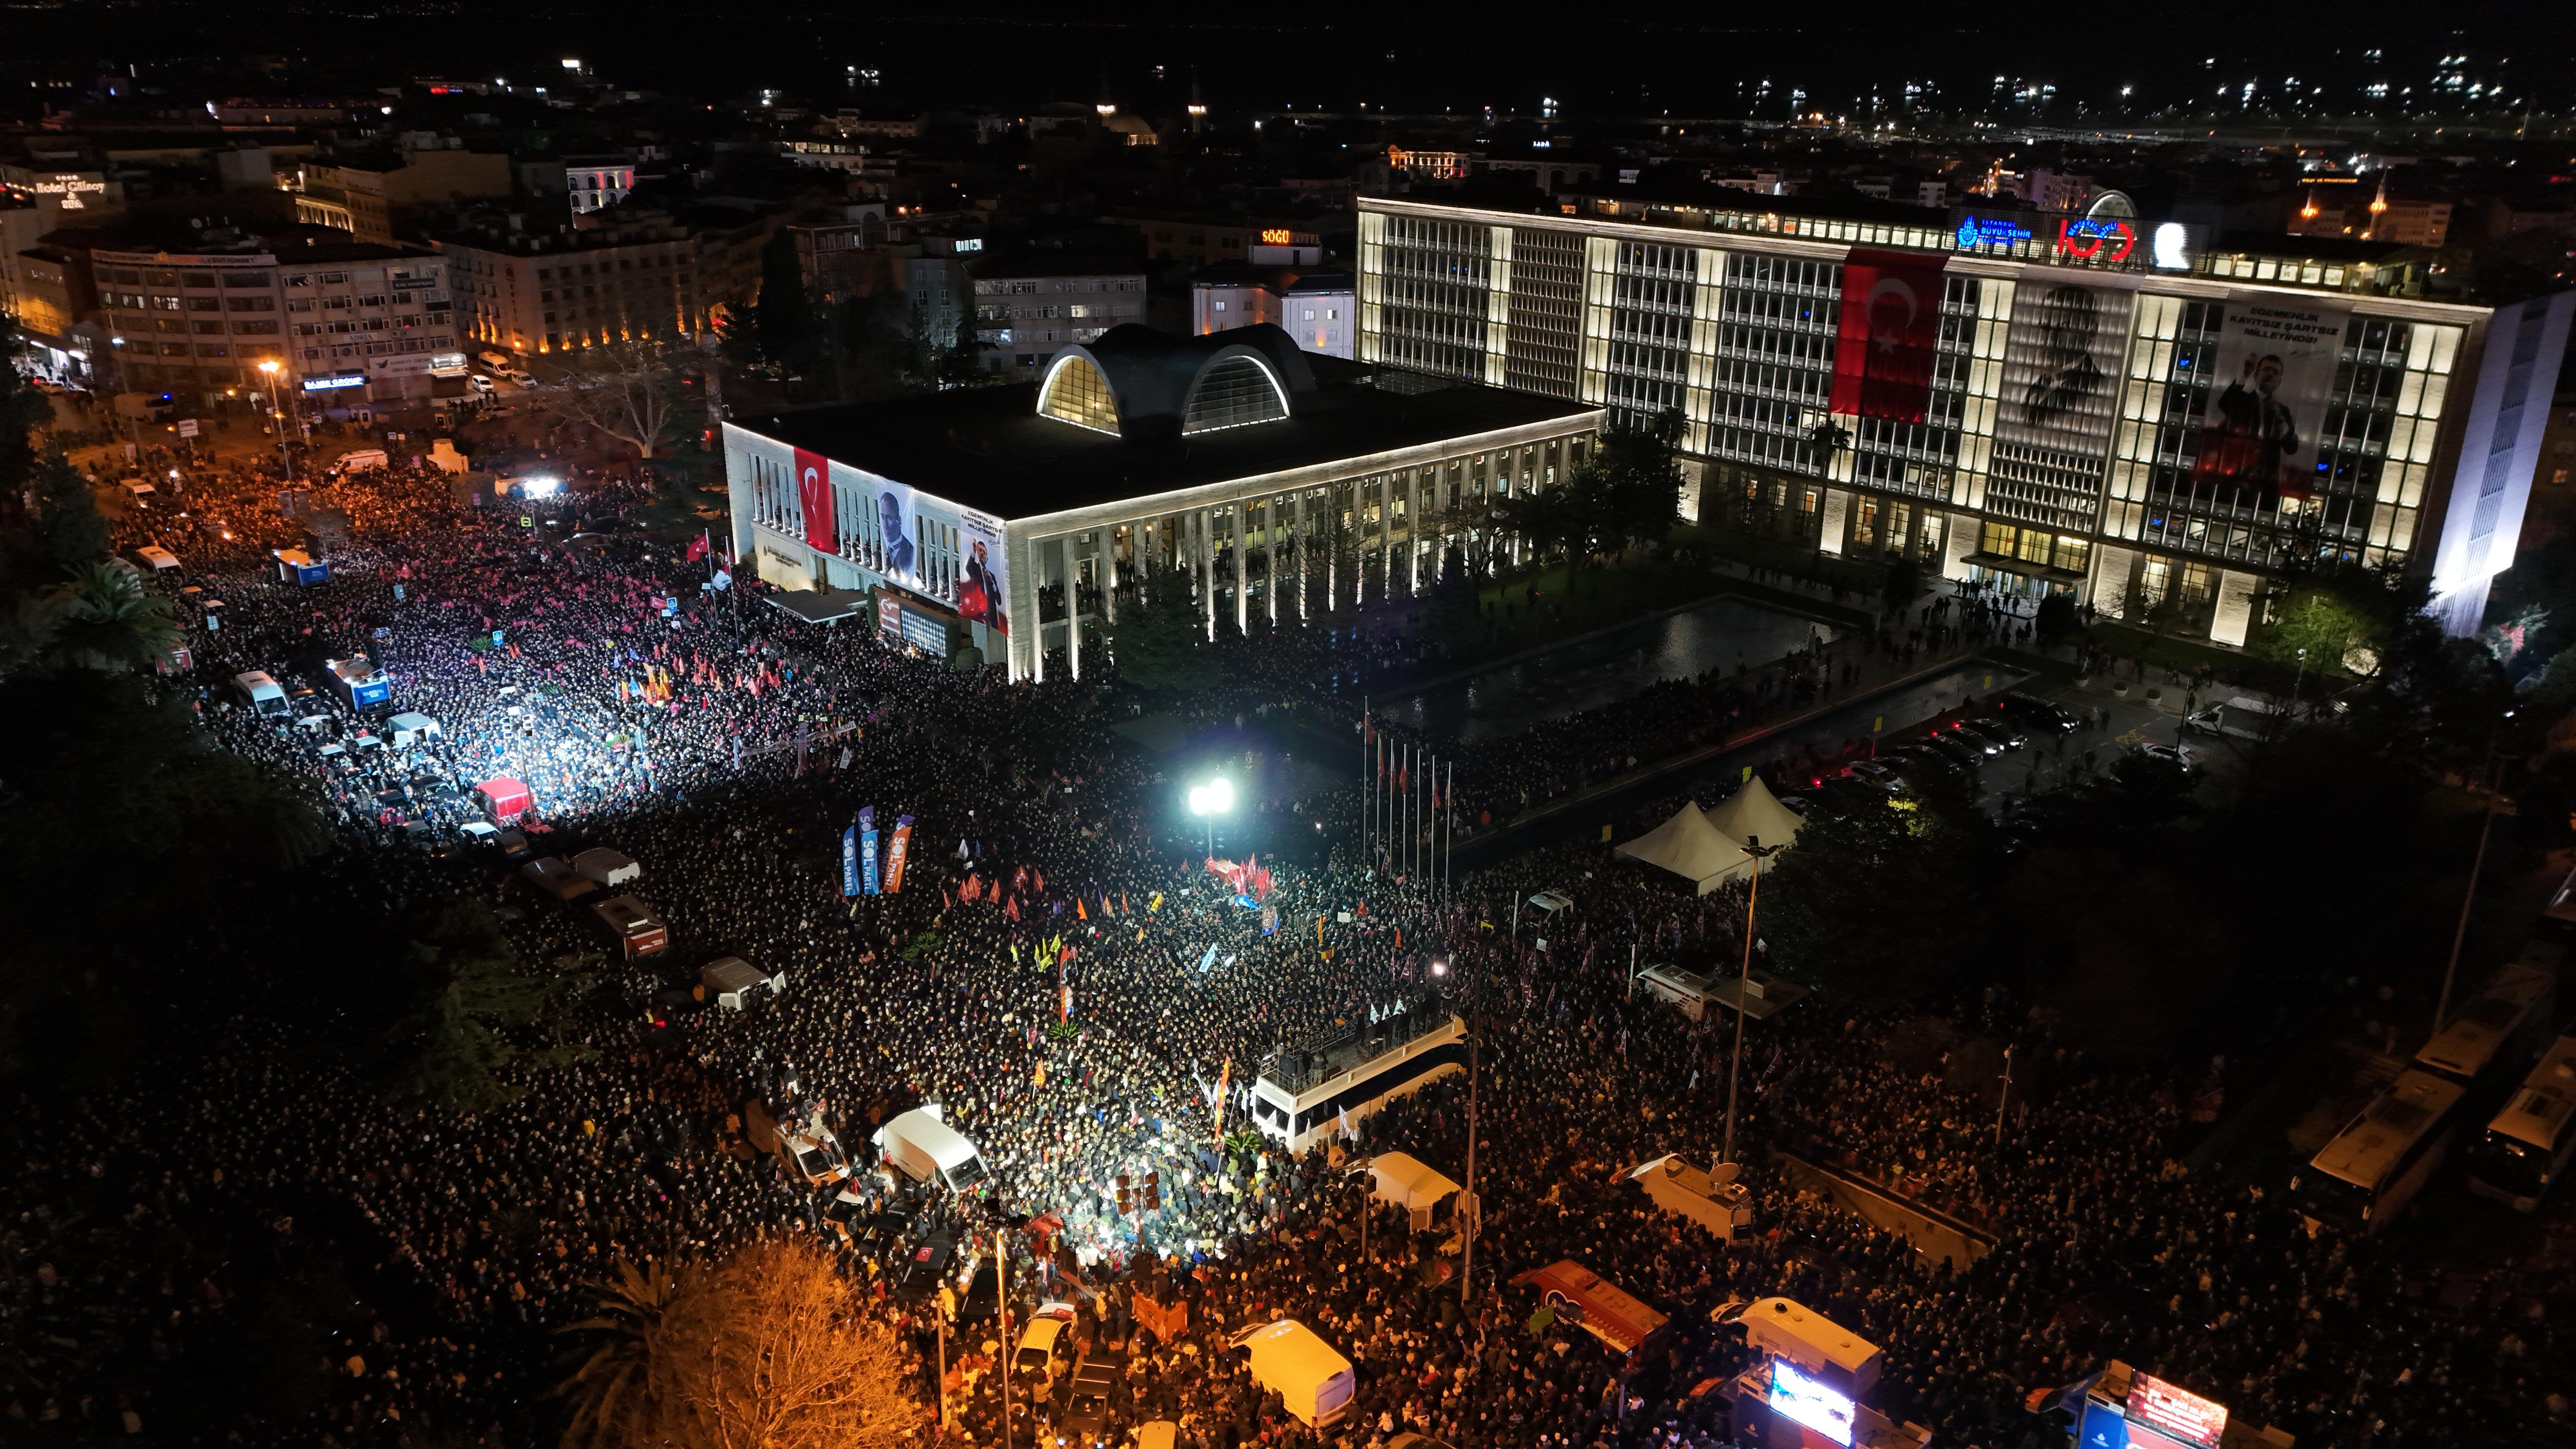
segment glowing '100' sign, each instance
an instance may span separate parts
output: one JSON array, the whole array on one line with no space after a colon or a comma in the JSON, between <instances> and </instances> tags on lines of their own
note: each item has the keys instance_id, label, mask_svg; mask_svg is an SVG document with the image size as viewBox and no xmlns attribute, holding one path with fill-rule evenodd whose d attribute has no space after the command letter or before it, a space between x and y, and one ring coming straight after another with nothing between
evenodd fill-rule
<instances>
[{"instance_id":1,"label":"glowing '100' sign","mask_svg":"<svg viewBox=\"0 0 2576 1449\"><path fill-rule=\"evenodd\" d=\"M2055 248L2058 254L2085 260L2104 260L2115 264L2125 262L2134 250L2137 239L2135 231L2125 220L2088 218L2069 219L2061 222Z\"/></svg>"}]
</instances>

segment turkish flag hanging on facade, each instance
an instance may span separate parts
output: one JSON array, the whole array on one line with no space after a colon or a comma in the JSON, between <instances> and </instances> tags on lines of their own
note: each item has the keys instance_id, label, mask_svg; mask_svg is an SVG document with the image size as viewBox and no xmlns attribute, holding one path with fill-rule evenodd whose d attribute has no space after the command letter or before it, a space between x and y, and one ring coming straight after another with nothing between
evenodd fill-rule
<instances>
[{"instance_id":1,"label":"turkish flag hanging on facade","mask_svg":"<svg viewBox=\"0 0 2576 1449\"><path fill-rule=\"evenodd\" d=\"M834 500L829 481L827 460L821 455L799 449L794 451L794 464L797 473L799 501L804 524L803 537L808 546L829 553L838 551Z\"/></svg>"},{"instance_id":2,"label":"turkish flag hanging on facade","mask_svg":"<svg viewBox=\"0 0 2576 1449\"><path fill-rule=\"evenodd\" d=\"M1939 335L1945 257L1854 247L1843 266L1831 412L1917 423L1924 421L1929 406Z\"/></svg>"}]
</instances>

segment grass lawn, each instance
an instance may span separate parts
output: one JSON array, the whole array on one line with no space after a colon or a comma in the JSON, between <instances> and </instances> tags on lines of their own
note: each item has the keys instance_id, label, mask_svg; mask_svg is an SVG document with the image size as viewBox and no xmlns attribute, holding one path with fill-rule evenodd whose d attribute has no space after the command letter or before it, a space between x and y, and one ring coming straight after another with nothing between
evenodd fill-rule
<instances>
[{"instance_id":1,"label":"grass lawn","mask_svg":"<svg viewBox=\"0 0 2576 1449\"><path fill-rule=\"evenodd\" d=\"M2190 673L2206 668L2222 681L2286 698L2299 683L2296 668L2195 640L2161 636L2122 623L2097 622L2089 632L2097 645L2125 658L2137 658L2154 665ZM2314 699L2328 678L2337 686L2349 680L2338 671L2330 675L2311 669L2301 689Z\"/></svg>"}]
</instances>

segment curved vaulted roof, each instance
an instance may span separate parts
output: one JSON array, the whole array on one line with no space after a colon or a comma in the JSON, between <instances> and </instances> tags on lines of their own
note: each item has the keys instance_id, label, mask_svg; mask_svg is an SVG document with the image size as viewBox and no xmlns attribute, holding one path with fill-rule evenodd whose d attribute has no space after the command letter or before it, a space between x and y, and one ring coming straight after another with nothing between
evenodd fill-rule
<instances>
[{"instance_id":1,"label":"curved vaulted roof","mask_svg":"<svg viewBox=\"0 0 2576 1449\"><path fill-rule=\"evenodd\" d=\"M1115 327L1090 343L1069 344L1049 363L1038 410L1058 416L1047 401L1070 359L1080 358L1094 368L1111 393L1119 436L1131 440L1175 437L1191 422L1193 402L1211 403L1203 394L1213 374L1220 385L1243 380L1247 362L1265 376L1277 394L1277 417L1291 415L1316 392L1316 381L1304 355L1284 329L1265 323L1197 337L1179 338L1135 323ZM1273 416L1265 406L1255 416Z\"/></svg>"}]
</instances>

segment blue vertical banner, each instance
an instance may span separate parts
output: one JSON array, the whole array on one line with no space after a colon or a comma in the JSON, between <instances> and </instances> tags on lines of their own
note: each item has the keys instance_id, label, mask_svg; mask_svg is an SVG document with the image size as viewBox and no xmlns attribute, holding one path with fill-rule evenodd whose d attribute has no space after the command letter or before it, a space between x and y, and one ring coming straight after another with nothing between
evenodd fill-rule
<instances>
[{"instance_id":1,"label":"blue vertical banner","mask_svg":"<svg viewBox=\"0 0 2576 1449\"><path fill-rule=\"evenodd\" d=\"M842 880L844 898L854 897L860 894L859 850L857 824L844 828L841 846Z\"/></svg>"},{"instance_id":2,"label":"blue vertical banner","mask_svg":"<svg viewBox=\"0 0 2576 1449\"><path fill-rule=\"evenodd\" d=\"M878 833L875 827L875 808L871 806L861 809L856 820L859 843L859 869L861 889L865 895L873 896L879 894L878 859Z\"/></svg>"}]
</instances>

